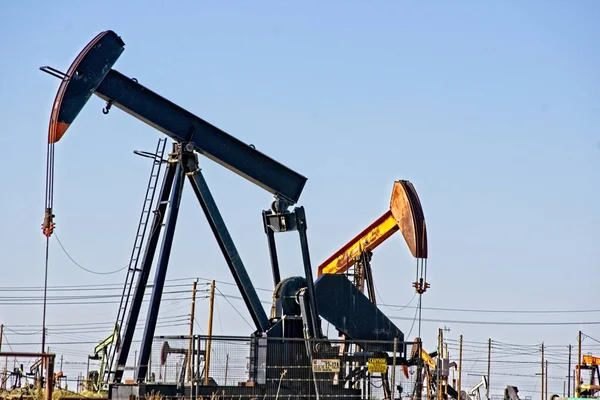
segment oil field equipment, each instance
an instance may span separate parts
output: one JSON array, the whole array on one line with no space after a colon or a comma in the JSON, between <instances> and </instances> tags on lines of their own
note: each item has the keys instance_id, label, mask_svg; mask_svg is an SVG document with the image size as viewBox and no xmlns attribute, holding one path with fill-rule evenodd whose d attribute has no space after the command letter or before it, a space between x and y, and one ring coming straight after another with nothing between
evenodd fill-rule
<instances>
[{"instance_id":1,"label":"oil field equipment","mask_svg":"<svg viewBox=\"0 0 600 400\"><path fill-rule=\"evenodd\" d=\"M157 391L167 396L218 396L222 398L300 398L357 399L365 397L353 378L369 373L384 373L393 366L407 363L404 335L368 297L342 274L323 274L314 281L309 251L305 209L297 204L307 179L301 175L152 91L137 81L112 68L124 50L124 42L115 32L108 30L97 35L79 54L65 74L51 67L40 68L62 80L51 111L48 139L47 188L43 232L48 238L54 229L53 198L54 146L64 135L93 94L107 102L102 113L107 114L115 107L146 123L175 141L167 157L163 159L164 143L159 143L156 154L150 155L154 162L146 199L152 204L152 181L157 182L158 170L165 164L164 176L140 264L130 265L128 278L132 283L132 300L124 302L119 310L117 339L102 380L109 385L109 397L115 400ZM147 380L150 355L186 176L199 202L252 319L254 330L250 336L248 377L235 385L195 379L193 385L161 385ZM273 195L274 200L262 214L275 286L271 316L267 315L201 171L198 155L202 155L250 181ZM162 240L133 384L122 382L152 265L159 242L159 236ZM275 234L298 231L304 275L281 279ZM343 351L324 335L321 325L322 317L357 345L358 351ZM423 251L422 227L415 227L416 250ZM199 346L195 346L192 354L186 354L188 362L201 357ZM140 254L142 245L137 235L133 254ZM140 226L150 212L142 213ZM304 375L298 371L311 371Z\"/></svg>"}]
</instances>

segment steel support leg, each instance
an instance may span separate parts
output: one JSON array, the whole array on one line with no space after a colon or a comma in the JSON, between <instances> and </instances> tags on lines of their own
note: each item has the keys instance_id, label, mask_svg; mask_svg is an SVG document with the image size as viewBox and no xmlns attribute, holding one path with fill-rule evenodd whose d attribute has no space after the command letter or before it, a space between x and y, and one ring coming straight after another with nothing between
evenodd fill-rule
<instances>
[{"instance_id":1,"label":"steel support leg","mask_svg":"<svg viewBox=\"0 0 600 400\"><path fill-rule=\"evenodd\" d=\"M122 378L127 361L136 327L153 261L161 231L163 221L175 175L176 166L174 163L170 163L167 168L163 182L156 210L155 210L149 238L147 243L142 262L141 270L137 280L133 299L125 325L124 333L120 340L117 358L117 364L113 382L119 383Z\"/></svg>"},{"instance_id":2,"label":"steel support leg","mask_svg":"<svg viewBox=\"0 0 600 400\"><path fill-rule=\"evenodd\" d=\"M267 236L267 239L272 270L273 279L275 288L281 280L280 271L278 260L276 245L274 236L274 232L268 225L268 214L267 210L262 213L264 229Z\"/></svg>"},{"instance_id":3,"label":"steel support leg","mask_svg":"<svg viewBox=\"0 0 600 400\"><path fill-rule=\"evenodd\" d=\"M170 203L168 211L168 216L155 275L154 284L147 315L145 327L142 340L138 365L137 378L137 382L143 382L145 378L154 335L167 271L179 209L184 180L183 168L180 162L176 162L176 167L173 185L170 198Z\"/></svg>"},{"instance_id":4,"label":"steel support leg","mask_svg":"<svg viewBox=\"0 0 600 400\"><path fill-rule=\"evenodd\" d=\"M299 233L302 258L303 258L303 262L311 311L311 318L312 328L316 339L320 339L323 338L319 317L315 292L314 283L309 251L308 240L306 232L307 229L305 212L303 207L296 207L294 211L296 218L296 226Z\"/></svg>"},{"instance_id":5,"label":"steel support leg","mask_svg":"<svg viewBox=\"0 0 600 400\"><path fill-rule=\"evenodd\" d=\"M314 357L314 351L318 346L320 339L320 337L315 340L315 331L310 332L311 328L308 324L311 324L314 319L312 314L312 310L310 310L310 299L305 298L307 294L305 290L301 290L298 295L304 326L305 324L305 345L310 364L312 365ZM320 400L320 394L317 377L315 371L311 369L315 392L316 400Z\"/></svg>"},{"instance_id":6,"label":"steel support leg","mask_svg":"<svg viewBox=\"0 0 600 400\"><path fill-rule=\"evenodd\" d=\"M256 327L261 332L267 332L269 325L268 318L249 276L221 215L204 178L200 170L196 170L195 172L187 174L200 204L204 212L215 237L239 289L249 311Z\"/></svg>"},{"instance_id":7,"label":"steel support leg","mask_svg":"<svg viewBox=\"0 0 600 400\"><path fill-rule=\"evenodd\" d=\"M370 265L371 253L369 252L363 252L361 255L361 262L363 266L364 275L367 282L369 298L374 305L377 304L376 300L376 296L375 287L372 270L371 263Z\"/></svg>"}]
</instances>

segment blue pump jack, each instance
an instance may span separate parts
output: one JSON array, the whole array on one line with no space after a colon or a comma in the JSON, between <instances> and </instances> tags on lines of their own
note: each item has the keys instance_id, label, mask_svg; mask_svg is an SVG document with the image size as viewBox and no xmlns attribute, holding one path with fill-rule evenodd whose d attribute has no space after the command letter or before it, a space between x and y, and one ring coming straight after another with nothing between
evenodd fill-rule
<instances>
[{"instance_id":1,"label":"blue pump jack","mask_svg":"<svg viewBox=\"0 0 600 400\"><path fill-rule=\"evenodd\" d=\"M102 113L107 114L115 107L146 123L171 138L174 142L168 158L160 193L138 275L129 312L119 336L115 365L109 366L108 381L112 384L119 384L122 380L160 236L163 231L150 301L137 364L136 380L139 384L145 379L180 206L181 197L186 176L196 196L255 325L254 337L289 337L303 339L324 339L319 315L335 320L343 312L357 312L349 309L343 310L344 304L342 297L332 303L318 298L316 285L322 287L321 292L338 290L351 297L362 296L336 277L321 278L314 283L308 243L306 215L303 206L296 206L307 179L301 175L154 92L112 68L124 50L125 43L115 32L108 30L97 35L80 53L65 74L48 66L39 68L61 80L51 113L48 141L51 147L62 138L93 94L107 102ZM300 325L283 327L280 315L267 316L200 168L198 154L217 163L252 182L274 196L274 201L262 214L276 290L292 290L296 296L295 304L283 305L285 296L279 300L279 310L285 308L302 317ZM305 277L281 279L274 233L298 231ZM403 334L375 306L371 307L363 301L357 301L360 311L371 317L366 319L380 325L388 335L403 342ZM312 361L313 353L320 351L306 340L308 362ZM315 381L314 391L319 398L319 388ZM323 308L324 314L319 314L319 307Z\"/></svg>"}]
</instances>

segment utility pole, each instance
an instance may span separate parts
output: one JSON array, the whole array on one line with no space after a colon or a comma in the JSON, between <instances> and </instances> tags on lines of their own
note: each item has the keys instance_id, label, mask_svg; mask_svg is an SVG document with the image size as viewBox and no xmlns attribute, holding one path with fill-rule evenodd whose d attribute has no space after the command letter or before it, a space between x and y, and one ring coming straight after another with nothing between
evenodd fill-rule
<instances>
[{"instance_id":1,"label":"utility pole","mask_svg":"<svg viewBox=\"0 0 600 400\"><path fill-rule=\"evenodd\" d=\"M60 360L60 372L64 371L63 370L63 355L61 355ZM62 387L60 383L60 382L62 379L63 378L59 378L58 385L59 383L59 388L61 388Z\"/></svg>"},{"instance_id":2,"label":"utility pole","mask_svg":"<svg viewBox=\"0 0 600 400\"><path fill-rule=\"evenodd\" d=\"M211 282L209 302L209 308L208 331L208 336L206 348L205 363L205 369L204 384L208 386L209 380L210 359L211 349L212 328L213 318L214 301L215 289L215 280L212 280Z\"/></svg>"},{"instance_id":3,"label":"utility pole","mask_svg":"<svg viewBox=\"0 0 600 400\"><path fill-rule=\"evenodd\" d=\"M548 360L545 360L545 385L546 399L544 400L548 400Z\"/></svg>"},{"instance_id":4,"label":"utility pole","mask_svg":"<svg viewBox=\"0 0 600 400\"><path fill-rule=\"evenodd\" d=\"M444 346L444 353L442 362L443 362L442 366L443 365L447 362L449 363L449 356L448 345L445 341ZM450 379L449 375L444 375L444 389L443 393L446 398L448 393L447 393L449 381ZM445 367L443 371L444 373L445 371Z\"/></svg>"},{"instance_id":5,"label":"utility pole","mask_svg":"<svg viewBox=\"0 0 600 400\"><path fill-rule=\"evenodd\" d=\"M87 359L87 363L85 381L85 390L91 390L91 386L89 370L90 364L90 357L88 354Z\"/></svg>"},{"instance_id":6,"label":"utility pole","mask_svg":"<svg viewBox=\"0 0 600 400\"><path fill-rule=\"evenodd\" d=\"M2 376L2 381L0 381L0 390L4 390L6 377L7 373L7 368L5 365ZM2 347L3 333L4 325L2 324L0 324L0 352L2 351Z\"/></svg>"},{"instance_id":7,"label":"utility pole","mask_svg":"<svg viewBox=\"0 0 600 400\"><path fill-rule=\"evenodd\" d=\"M443 394L441 378L441 370L443 362L443 331L440 327L438 337L438 351L437 382L437 394L438 400L443 400Z\"/></svg>"},{"instance_id":8,"label":"utility pole","mask_svg":"<svg viewBox=\"0 0 600 400\"><path fill-rule=\"evenodd\" d=\"M7 368L6 363L5 365L2 376L2 381L0 381L0 390L4 390L5 389L5 385L7 374ZM2 347L3 333L4 325L2 324L0 324L0 352L2 351Z\"/></svg>"},{"instance_id":9,"label":"utility pole","mask_svg":"<svg viewBox=\"0 0 600 400\"><path fill-rule=\"evenodd\" d=\"M190 316L189 334L190 338L189 339L187 363L187 370L188 382L191 382L192 378L192 371L191 367L193 358L192 351L193 336L195 315L195 305L197 285L197 281L193 281L191 309Z\"/></svg>"},{"instance_id":10,"label":"utility pole","mask_svg":"<svg viewBox=\"0 0 600 400\"><path fill-rule=\"evenodd\" d=\"M541 352L541 400L544 400L544 396L545 376L544 363L545 365L544 354L544 344L542 341Z\"/></svg>"},{"instance_id":11,"label":"utility pole","mask_svg":"<svg viewBox=\"0 0 600 400\"><path fill-rule=\"evenodd\" d=\"M490 400L490 393L489 395L490 387L490 382L491 362L491 356L492 340L490 337L488 340L488 354L487 375L487 379L488 383L486 389L486 399Z\"/></svg>"},{"instance_id":12,"label":"utility pole","mask_svg":"<svg viewBox=\"0 0 600 400\"><path fill-rule=\"evenodd\" d=\"M570 397L571 393L571 359L572 351L572 347L569 343L568 350L569 348L568 361L568 385L567 396Z\"/></svg>"},{"instance_id":13,"label":"utility pole","mask_svg":"<svg viewBox=\"0 0 600 400\"><path fill-rule=\"evenodd\" d=\"M576 367L576 383L574 388L575 392L575 397L579 398L580 394L580 387L581 377L580 373L581 359L581 355L582 351L581 347L582 343L582 333L580 330L578 333L578 361Z\"/></svg>"},{"instance_id":14,"label":"utility pole","mask_svg":"<svg viewBox=\"0 0 600 400\"><path fill-rule=\"evenodd\" d=\"M5 390L6 390L6 382L8 378L8 373L7 369L8 363L8 357L5 358L5 363L3 371L3 379L2 384L0 387L0 389Z\"/></svg>"},{"instance_id":15,"label":"utility pole","mask_svg":"<svg viewBox=\"0 0 600 400\"><path fill-rule=\"evenodd\" d=\"M0 390L6 390L6 382L8 379L8 357L7 357L5 358L4 359L4 369L2 375L2 382L0 382Z\"/></svg>"},{"instance_id":16,"label":"utility pole","mask_svg":"<svg viewBox=\"0 0 600 400\"><path fill-rule=\"evenodd\" d=\"M463 344L463 337L464 336L460 335L459 340L459 355L458 376L458 381L457 386L458 398L461 399L461 388L462 368L462 364Z\"/></svg>"}]
</instances>

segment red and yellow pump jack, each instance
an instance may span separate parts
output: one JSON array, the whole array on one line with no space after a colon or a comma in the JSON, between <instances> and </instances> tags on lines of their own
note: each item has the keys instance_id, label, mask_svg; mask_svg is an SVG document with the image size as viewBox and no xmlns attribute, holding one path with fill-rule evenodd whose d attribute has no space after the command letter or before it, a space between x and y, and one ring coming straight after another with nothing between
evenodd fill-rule
<instances>
[{"instance_id":1,"label":"red and yellow pump jack","mask_svg":"<svg viewBox=\"0 0 600 400\"><path fill-rule=\"evenodd\" d=\"M353 266L357 267L354 272L355 284L364 292L365 280L369 286L368 294L371 301L375 304L376 302L370 266L370 260L372 251L399 230L403 235L411 253L424 266L420 267L422 273L412 285L419 294L424 293L430 286L426 281L425 269L428 249L426 228L424 216L420 201L413 185L409 181L401 180L394 182L390 205L390 209L325 261L318 268L318 276L325 274L338 274L345 273Z\"/></svg>"},{"instance_id":2,"label":"red and yellow pump jack","mask_svg":"<svg viewBox=\"0 0 600 400\"><path fill-rule=\"evenodd\" d=\"M420 200L412 183L406 180L399 180L394 182L390 204L390 209L331 256L318 267L318 276L325 274L341 274L345 273L353 277L354 283L363 293L368 285L367 294L372 303L376 305L375 287L370 263L373 250L383 243L397 231L401 232L413 257L417 258L417 278L412 285L418 294L422 295L430 286L426 281L426 265L428 251L427 236L425 220ZM428 353L421 348L421 354L417 354L426 364L435 363ZM408 379L408 366L402 365L404 375ZM354 267L353 273L348 272ZM415 339L420 343L420 338Z\"/></svg>"}]
</instances>

